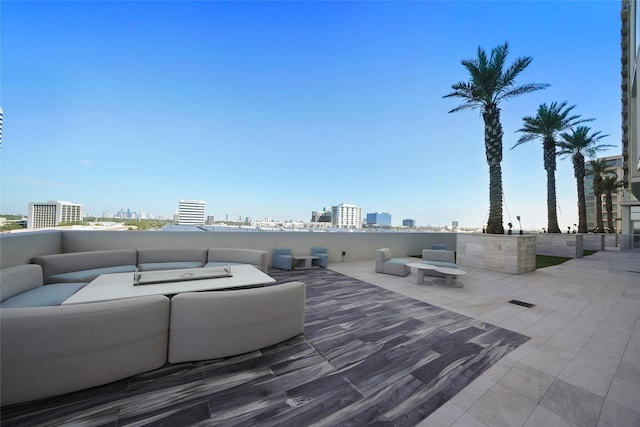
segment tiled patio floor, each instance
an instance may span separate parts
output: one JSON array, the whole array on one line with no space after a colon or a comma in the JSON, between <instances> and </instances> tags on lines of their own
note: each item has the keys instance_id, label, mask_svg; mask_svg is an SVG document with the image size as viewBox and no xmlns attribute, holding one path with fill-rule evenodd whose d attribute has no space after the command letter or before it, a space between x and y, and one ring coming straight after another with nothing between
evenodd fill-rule
<instances>
[{"instance_id":1,"label":"tiled patio floor","mask_svg":"<svg viewBox=\"0 0 640 427\"><path fill-rule=\"evenodd\" d=\"M415 271L407 278L374 273L372 262L332 264L334 270L405 295L530 336L531 340L510 353L420 424L428 427L449 426L527 426L640 426L640 305L640 250L620 251L614 249L521 275L513 275L463 267L468 274L457 279L465 286L461 288L415 285ZM535 304L531 309L507 303L513 299Z\"/></svg>"}]
</instances>

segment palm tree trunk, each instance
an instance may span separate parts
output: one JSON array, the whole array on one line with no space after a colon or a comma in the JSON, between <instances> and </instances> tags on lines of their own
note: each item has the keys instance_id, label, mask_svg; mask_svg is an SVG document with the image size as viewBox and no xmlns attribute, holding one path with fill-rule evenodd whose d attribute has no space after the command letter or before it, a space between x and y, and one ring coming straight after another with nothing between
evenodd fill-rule
<instances>
[{"instance_id":1,"label":"palm tree trunk","mask_svg":"<svg viewBox=\"0 0 640 427\"><path fill-rule=\"evenodd\" d=\"M606 210L607 214L608 232L612 233L616 230L614 230L613 221L613 211L612 194L610 193L606 193L605 196Z\"/></svg>"},{"instance_id":2,"label":"palm tree trunk","mask_svg":"<svg viewBox=\"0 0 640 427\"><path fill-rule=\"evenodd\" d=\"M483 115L485 126L485 146L487 162L489 166L489 191L490 205L489 214L486 232L489 234L504 234L503 215L503 202L502 198L503 192L501 165L503 148L502 143L503 132L500 120L500 109L495 105L491 104L486 106Z\"/></svg>"},{"instance_id":3,"label":"palm tree trunk","mask_svg":"<svg viewBox=\"0 0 640 427\"><path fill-rule=\"evenodd\" d=\"M557 216L557 211L556 182L555 178L556 162L556 157L555 142L552 138L544 141L543 151L544 157L544 164L547 175L547 211L548 225L547 229L549 233L561 233L560 229L558 225Z\"/></svg>"},{"instance_id":4,"label":"palm tree trunk","mask_svg":"<svg viewBox=\"0 0 640 427\"><path fill-rule=\"evenodd\" d=\"M584 155L578 154L573 157L574 169L574 174L577 182L578 210L578 233L588 233L586 214L586 203L584 181L585 172L584 171Z\"/></svg>"},{"instance_id":5,"label":"palm tree trunk","mask_svg":"<svg viewBox=\"0 0 640 427\"><path fill-rule=\"evenodd\" d=\"M596 228L598 232L602 232L604 231L603 227L602 214L602 199L601 194L595 194L595 204L596 204L595 208L596 224Z\"/></svg>"}]
</instances>

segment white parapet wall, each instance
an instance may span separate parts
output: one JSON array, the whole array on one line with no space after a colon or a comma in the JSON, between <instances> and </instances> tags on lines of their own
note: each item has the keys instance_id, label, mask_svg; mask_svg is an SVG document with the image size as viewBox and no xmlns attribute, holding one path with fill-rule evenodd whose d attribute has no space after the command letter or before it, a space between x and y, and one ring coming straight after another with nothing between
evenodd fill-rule
<instances>
[{"instance_id":1,"label":"white parapet wall","mask_svg":"<svg viewBox=\"0 0 640 427\"><path fill-rule=\"evenodd\" d=\"M270 253L275 248L290 248L293 254L308 255L312 246L327 247L330 263L369 260L375 260L375 250L389 247L394 257L420 256L423 249L429 249L435 244L441 244L450 249L456 248L456 233L406 232L302 232L278 231L268 232L226 231L221 232L159 231L103 231L81 230L52 230L52 231L0 234L0 268L27 263L35 256L59 253L115 249L209 247L220 248L241 248L265 250Z\"/></svg>"},{"instance_id":2,"label":"white parapet wall","mask_svg":"<svg viewBox=\"0 0 640 427\"><path fill-rule=\"evenodd\" d=\"M575 258L579 258L583 256L583 234L564 234L544 233L537 235L536 248L536 254L541 255Z\"/></svg>"},{"instance_id":3,"label":"white parapet wall","mask_svg":"<svg viewBox=\"0 0 640 427\"><path fill-rule=\"evenodd\" d=\"M514 274L522 274L536 269L536 235L504 235L459 233L457 239L457 265L466 266Z\"/></svg>"}]
</instances>

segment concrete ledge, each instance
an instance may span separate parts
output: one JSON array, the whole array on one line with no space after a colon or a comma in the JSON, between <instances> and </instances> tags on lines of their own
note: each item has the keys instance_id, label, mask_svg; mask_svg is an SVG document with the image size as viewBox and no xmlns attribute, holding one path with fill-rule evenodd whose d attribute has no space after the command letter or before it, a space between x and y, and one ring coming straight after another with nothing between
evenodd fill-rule
<instances>
[{"instance_id":1,"label":"concrete ledge","mask_svg":"<svg viewBox=\"0 0 640 427\"><path fill-rule=\"evenodd\" d=\"M604 251L605 249L605 234L601 233L595 234L583 234L583 249L589 250Z\"/></svg>"},{"instance_id":2,"label":"concrete ledge","mask_svg":"<svg viewBox=\"0 0 640 427\"><path fill-rule=\"evenodd\" d=\"M579 258L583 256L583 234L563 234L546 233L536 235L536 254L541 255L575 258Z\"/></svg>"},{"instance_id":3,"label":"concrete ledge","mask_svg":"<svg viewBox=\"0 0 640 427\"><path fill-rule=\"evenodd\" d=\"M459 233L457 239L457 265L466 266L514 274L522 274L536 269L536 235L503 235Z\"/></svg>"}]
</instances>

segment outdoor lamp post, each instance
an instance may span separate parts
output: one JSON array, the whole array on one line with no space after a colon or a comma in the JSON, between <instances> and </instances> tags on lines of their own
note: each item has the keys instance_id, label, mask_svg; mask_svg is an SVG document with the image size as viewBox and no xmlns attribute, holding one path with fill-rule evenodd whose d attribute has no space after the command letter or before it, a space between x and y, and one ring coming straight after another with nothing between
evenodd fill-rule
<instances>
[{"instance_id":1,"label":"outdoor lamp post","mask_svg":"<svg viewBox=\"0 0 640 427\"><path fill-rule=\"evenodd\" d=\"M520 216L516 216L517 219L519 223L519 235L523 235L523 232L521 224L521 218Z\"/></svg>"}]
</instances>

